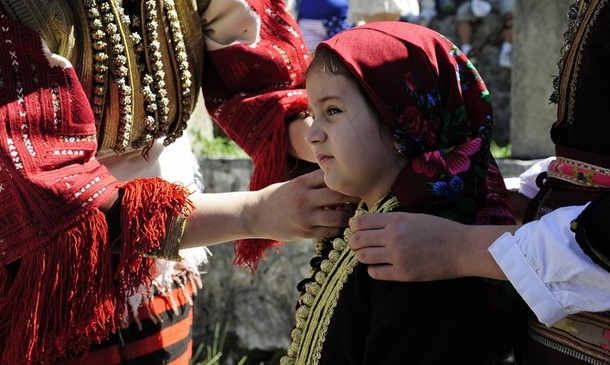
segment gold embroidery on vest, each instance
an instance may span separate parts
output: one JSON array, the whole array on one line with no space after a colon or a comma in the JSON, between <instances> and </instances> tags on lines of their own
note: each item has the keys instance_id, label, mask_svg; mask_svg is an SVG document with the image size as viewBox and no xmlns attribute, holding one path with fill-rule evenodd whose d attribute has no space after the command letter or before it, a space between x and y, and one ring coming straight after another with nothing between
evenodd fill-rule
<instances>
[{"instance_id":1,"label":"gold embroidery on vest","mask_svg":"<svg viewBox=\"0 0 610 365\"><path fill-rule=\"evenodd\" d=\"M314 281L305 284L305 290L299 298L299 306L296 312L296 324L291 334L292 340L286 355L280 361L280 365L315 365L319 363L327 332L329 326L342 289L352 273L358 262L354 252L350 250L347 244L351 236L351 230L346 228L343 236L332 240L332 248L325 259L321 262L320 269L312 274ZM388 199L381 199L381 206L376 206L371 209L370 213L388 212L397 209L399 203L396 197ZM317 256L321 256L329 240L321 240L316 243ZM355 215L365 214L362 202L356 211Z\"/></svg>"}]
</instances>

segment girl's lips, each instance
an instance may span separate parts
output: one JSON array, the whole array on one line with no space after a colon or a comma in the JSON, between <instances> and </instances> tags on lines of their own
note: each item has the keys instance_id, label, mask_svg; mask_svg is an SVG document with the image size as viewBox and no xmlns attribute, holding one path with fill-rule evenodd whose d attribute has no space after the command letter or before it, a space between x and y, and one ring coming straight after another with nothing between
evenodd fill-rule
<instances>
[{"instance_id":1,"label":"girl's lips","mask_svg":"<svg viewBox=\"0 0 610 365\"><path fill-rule=\"evenodd\" d=\"M318 154L317 156L316 154L316 160L317 160L319 165L322 165L329 160L333 158L331 156Z\"/></svg>"}]
</instances>

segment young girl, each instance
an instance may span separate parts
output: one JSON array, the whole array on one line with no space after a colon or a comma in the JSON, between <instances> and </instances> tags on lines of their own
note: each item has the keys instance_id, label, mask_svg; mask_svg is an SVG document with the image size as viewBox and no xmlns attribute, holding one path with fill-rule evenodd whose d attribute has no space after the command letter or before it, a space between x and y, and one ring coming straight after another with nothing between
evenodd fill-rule
<instances>
[{"instance_id":1,"label":"young girl","mask_svg":"<svg viewBox=\"0 0 610 365\"><path fill-rule=\"evenodd\" d=\"M357 214L399 210L432 214L469 224L514 224L502 178L489 151L492 115L489 93L474 67L455 45L439 34L424 27L401 22L379 22L345 31L320 45L308 70L306 82L311 113L314 120L306 137L325 175L325 183L332 189L362 199ZM298 285L302 293L298 303L292 343L281 364L463 364L467 365L488 364L498 355L506 330L490 305L488 292L501 288L474 278L421 283L380 282L370 279L365 265L359 264L354 253L346 247L351 233L347 229L342 237L321 240L316 244L317 254L312 260L312 276Z\"/></svg>"}]
</instances>

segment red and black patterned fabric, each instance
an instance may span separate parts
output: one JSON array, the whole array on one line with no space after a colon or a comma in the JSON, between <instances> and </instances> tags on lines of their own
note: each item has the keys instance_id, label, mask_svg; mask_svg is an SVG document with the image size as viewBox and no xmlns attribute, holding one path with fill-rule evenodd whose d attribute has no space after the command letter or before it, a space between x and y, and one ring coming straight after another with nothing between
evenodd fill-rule
<instances>
[{"instance_id":1,"label":"red and black patterned fabric","mask_svg":"<svg viewBox=\"0 0 610 365\"><path fill-rule=\"evenodd\" d=\"M108 365L117 364L142 365L158 364L177 365L190 365L192 354L192 340L193 304L191 298L192 292L190 284L184 288L184 283L175 283L171 291L162 293L156 290L153 297L140 306L137 318L132 318L127 325L119 329L99 344L92 345L88 353L73 360L62 361L57 364L66 365L93 365L104 364Z\"/></svg>"}]
</instances>

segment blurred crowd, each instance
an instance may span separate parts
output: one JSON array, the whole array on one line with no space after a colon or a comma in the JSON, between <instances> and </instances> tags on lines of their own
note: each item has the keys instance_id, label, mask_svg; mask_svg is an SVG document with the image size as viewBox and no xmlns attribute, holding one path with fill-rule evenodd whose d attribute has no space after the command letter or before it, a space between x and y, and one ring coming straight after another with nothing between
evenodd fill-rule
<instances>
[{"instance_id":1,"label":"blurred crowd","mask_svg":"<svg viewBox=\"0 0 610 365\"><path fill-rule=\"evenodd\" d=\"M478 27L485 18L491 14L495 14L501 18L501 27L498 31L500 38L498 64L503 67L511 68L512 40L512 25L514 0L381 0L377 1L363 0L287 0L288 5L297 20L304 37L308 49L313 52L318 43L331 37L341 31L362 24L378 21L401 21L414 23L433 28L435 19L450 16L454 17L457 44L464 53L474 60L477 52L485 44L473 44L473 37Z\"/></svg>"}]
</instances>

